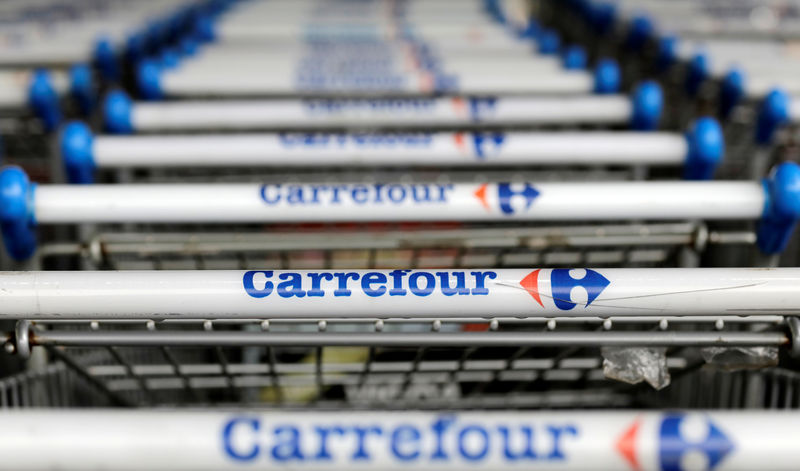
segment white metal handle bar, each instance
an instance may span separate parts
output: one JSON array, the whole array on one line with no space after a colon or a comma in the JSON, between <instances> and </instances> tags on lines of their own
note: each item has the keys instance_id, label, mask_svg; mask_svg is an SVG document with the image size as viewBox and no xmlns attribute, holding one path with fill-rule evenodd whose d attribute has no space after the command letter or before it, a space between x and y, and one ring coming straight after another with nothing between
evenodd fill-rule
<instances>
[{"instance_id":1,"label":"white metal handle bar","mask_svg":"<svg viewBox=\"0 0 800 471\"><path fill-rule=\"evenodd\" d=\"M479 464L483 470L502 470L522 465L530 469L654 470L659 469L681 469L690 457L727 470L792 470L800 455L792 440L798 414L790 412L695 412L685 413L629 412L456 412L450 413L412 412L288 412L260 413L247 411L211 412L192 411L128 412L104 410L100 411L29 411L7 412L0 415L6 426L0 434L4 459L10 468L28 471L52 469L77 470L89 469L130 470L238 470L244 466L283 467L289 465L322 469L352 469L363 465L375 469L401 470L413 466L431 470L463 468Z\"/></svg>"},{"instance_id":2,"label":"white metal handle bar","mask_svg":"<svg viewBox=\"0 0 800 471\"><path fill-rule=\"evenodd\" d=\"M338 469L365 467L372 469L403 470L412 466L428 470L461 469L478 466L487 470L503 470L523 466L527 469L604 470L679 470L684 464L701 462L710 469L716 468L734 471L795 469L800 453L793 439L800 416L796 412L750 411L706 411L665 413L636 411L529 412L519 411L463 412L389 412L367 411L328 412L182 411L57 410L53 411L13 411L0 414L4 426L0 431L0 450L7 468L24 471L104 469L118 471L184 470L201 471L239 470L244 467Z\"/></svg>"},{"instance_id":3,"label":"white metal handle bar","mask_svg":"<svg viewBox=\"0 0 800 471\"><path fill-rule=\"evenodd\" d=\"M480 269L428 269L287 271L277 270L223 271L80 271L0 272L0 318L33 320L54 319L222 319L385 318L544 317L711 316L732 315L749 316L800 315L800 268L761 269L744 268L712 269Z\"/></svg>"},{"instance_id":4,"label":"white metal handle bar","mask_svg":"<svg viewBox=\"0 0 800 471\"><path fill-rule=\"evenodd\" d=\"M17 259L27 258L35 248L35 224L102 222L216 223L380 221L565 221L646 219L651 220L749 220L760 219L758 246L768 254L783 251L800 213L800 167L794 163L783 163L763 182L699 182L509 183L324 183L212 184L42 185L33 185L19 167L6 167L0 174L0 221L7 250Z\"/></svg>"},{"instance_id":5,"label":"white metal handle bar","mask_svg":"<svg viewBox=\"0 0 800 471\"><path fill-rule=\"evenodd\" d=\"M446 167L455 166L669 165L674 166L685 165L685 176L692 179L709 179L724 155L722 130L712 118L703 118L694 123L687 134L630 132L502 132L330 133L224 134L210 135L94 136L84 123L72 122L62 132L60 138L61 155L71 184L93 182L94 170L100 168L248 167L405 166Z\"/></svg>"},{"instance_id":6,"label":"white metal handle bar","mask_svg":"<svg viewBox=\"0 0 800 471\"><path fill-rule=\"evenodd\" d=\"M386 98L249 100L245 101L191 101L160 103L133 102L121 91L111 92L106 98L103 112L106 130L116 133L192 130L289 129L293 128L310 129L352 127L368 128L385 127L459 127L477 125L546 125L570 124L629 125L636 129L654 129L658 125L662 104L661 90L655 83L647 82L640 85L631 98L621 95L609 95L550 97L520 97Z\"/></svg>"}]
</instances>

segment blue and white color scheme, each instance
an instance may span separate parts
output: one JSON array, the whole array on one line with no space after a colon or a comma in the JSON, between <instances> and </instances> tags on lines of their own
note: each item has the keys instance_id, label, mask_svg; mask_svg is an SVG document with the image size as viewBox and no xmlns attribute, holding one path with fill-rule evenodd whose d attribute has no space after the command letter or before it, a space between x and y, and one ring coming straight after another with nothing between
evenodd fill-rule
<instances>
[{"instance_id":1,"label":"blue and white color scheme","mask_svg":"<svg viewBox=\"0 0 800 471\"><path fill-rule=\"evenodd\" d=\"M0 319L149 319L178 318L201 319L369 318L534 317L714 316L739 315L757 316L796 315L800 304L800 268L756 269L549 269L539 268L509 269L466 269L325 270L167 271L0 272Z\"/></svg>"},{"instance_id":2,"label":"blue and white color scheme","mask_svg":"<svg viewBox=\"0 0 800 471\"><path fill-rule=\"evenodd\" d=\"M603 165L685 166L686 176L692 179L709 179L724 156L721 128L712 118L702 118L692 126L687 134L648 132L439 132L347 133L309 132L249 134L94 136L84 123L72 122L61 133L61 153L70 183L92 183L95 168L137 168L300 167L310 168L338 166L355 167L467 167L474 166L515 167Z\"/></svg>"},{"instance_id":3,"label":"blue and white color scheme","mask_svg":"<svg viewBox=\"0 0 800 471\"><path fill-rule=\"evenodd\" d=\"M463 469L471 466L486 470L524 469L528 470L709 471L794 470L800 454L792 438L799 418L796 412L700 412L680 413L589 411L577 412L461 412L439 413L409 412L324 412L264 413L245 411L214 412L196 411L134 411L86 410L82 411L24 411L0 413L0 419L7 425L0 434L0 451L8 468L23 471L105 469L117 471L154 470L233 471L251 469L359 469L402 470L410 466L426 470Z\"/></svg>"},{"instance_id":4,"label":"blue and white color scheme","mask_svg":"<svg viewBox=\"0 0 800 471\"><path fill-rule=\"evenodd\" d=\"M379 128L416 128L482 125L534 125L547 126L569 124L626 125L638 130L657 129L662 110L661 89L653 82L644 82L638 86L630 97L620 94L552 96L488 96L479 98L461 97L337 98L251 100L193 100L169 102L134 102L120 90L109 93L103 103L104 125L107 131L118 134L186 130L240 131L258 129L308 129L358 127L362 129Z\"/></svg>"}]
</instances>

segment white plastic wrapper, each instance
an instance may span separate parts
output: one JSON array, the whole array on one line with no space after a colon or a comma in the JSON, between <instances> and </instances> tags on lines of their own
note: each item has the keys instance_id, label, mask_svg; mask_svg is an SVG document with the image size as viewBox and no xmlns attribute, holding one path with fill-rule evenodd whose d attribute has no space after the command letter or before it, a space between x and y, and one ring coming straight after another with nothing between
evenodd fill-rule
<instances>
[{"instance_id":1,"label":"white plastic wrapper","mask_svg":"<svg viewBox=\"0 0 800 471\"><path fill-rule=\"evenodd\" d=\"M637 384L644 381L657 390L663 389L669 385L671 380L667 365L666 348L662 347L653 348L627 347L603 347L600 352L604 358L603 365L604 375L608 378L632 384Z\"/></svg>"}]
</instances>

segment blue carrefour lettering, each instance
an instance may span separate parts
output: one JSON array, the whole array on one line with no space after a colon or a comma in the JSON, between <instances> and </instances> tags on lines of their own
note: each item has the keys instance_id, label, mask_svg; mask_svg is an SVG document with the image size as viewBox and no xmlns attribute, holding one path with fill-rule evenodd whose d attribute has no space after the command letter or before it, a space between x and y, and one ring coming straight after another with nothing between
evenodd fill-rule
<instances>
[{"instance_id":1,"label":"blue carrefour lettering","mask_svg":"<svg viewBox=\"0 0 800 471\"><path fill-rule=\"evenodd\" d=\"M417 204L447 204L454 189L454 184L411 184L397 183L387 184L383 183L367 184L291 184L287 185L270 183L261 185L259 192L261 200L268 205L304 206L350 204L356 205L388 203L398 205L410 203Z\"/></svg>"},{"instance_id":2,"label":"blue carrefour lettering","mask_svg":"<svg viewBox=\"0 0 800 471\"><path fill-rule=\"evenodd\" d=\"M401 461L409 461L417 459L420 455L420 442L421 434L418 428L411 425L401 425L396 428L392 434L391 445L392 454Z\"/></svg>"},{"instance_id":3,"label":"blue carrefour lettering","mask_svg":"<svg viewBox=\"0 0 800 471\"><path fill-rule=\"evenodd\" d=\"M461 456L471 461L477 461L485 458L489 451L489 435L486 429L478 424L465 426L458 435L458 446ZM470 445L468 442L472 442Z\"/></svg>"},{"instance_id":4,"label":"blue carrefour lettering","mask_svg":"<svg viewBox=\"0 0 800 471\"><path fill-rule=\"evenodd\" d=\"M272 448L271 453L274 460L282 462L292 460L296 460L300 461L304 460L304 456L301 450L301 446L300 442L301 434L300 430L296 427L291 425L280 425L274 428L275 443Z\"/></svg>"},{"instance_id":5,"label":"blue carrefour lettering","mask_svg":"<svg viewBox=\"0 0 800 471\"><path fill-rule=\"evenodd\" d=\"M429 421L409 422L389 418L385 421L370 419L365 423L356 415L350 420L338 415L336 423L326 423L323 413L319 419L294 423L280 422L272 425L256 417L234 417L222 425L222 450L231 460L252 462L257 459L270 460L276 463L312 464L321 462L354 463L368 463L378 458L394 460L399 464L424 464L437 461L464 464L491 459L512 463L543 461L562 461L568 459L567 439L580 436L578 427L572 424L493 421L461 423L457 415L438 416ZM712 428L706 441L698 443L690 443L681 438L673 422L664 422L661 431L661 450L662 464L679 463L678 459L688 450L701 450L709 454L711 467L718 463L731 448L730 442L716 428ZM537 433L550 439L535 441Z\"/></svg>"},{"instance_id":6,"label":"blue carrefour lettering","mask_svg":"<svg viewBox=\"0 0 800 471\"><path fill-rule=\"evenodd\" d=\"M349 134L333 133L282 133L278 134L278 141L284 149L303 148L328 148L333 147L344 148L351 146L362 148L387 149L396 147L419 148L429 147L433 141L433 133L425 132L418 133L353 133Z\"/></svg>"},{"instance_id":7,"label":"blue carrefour lettering","mask_svg":"<svg viewBox=\"0 0 800 471\"><path fill-rule=\"evenodd\" d=\"M260 452L260 448L254 439L252 445L244 450L234 447L234 433L242 426L249 430L255 435L260 430L260 421L256 418L249 418L243 417L241 418L235 418L228 421L223 428L222 434L223 448L227 456L235 460L242 461L250 461L256 458Z\"/></svg>"},{"instance_id":8,"label":"blue carrefour lettering","mask_svg":"<svg viewBox=\"0 0 800 471\"><path fill-rule=\"evenodd\" d=\"M572 301L572 290L577 287L581 287L585 289L587 294L587 301L584 307L588 307L601 293L610 283L609 280L595 270L586 269L583 277L578 279L573 278L569 269L553 269L551 273L551 286L553 299L556 307L562 310L571 310L578 304Z\"/></svg>"},{"instance_id":9,"label":"blue carrefour lettering","mask_svg":"<svg viewBox=\"0 0 800 471\"><path fill-rule=\"evenodd\" d=\"M247 294L255 298L262 298L268 296L273 291L273 282L265 281L264 288L260 289L255 287L255 279L256 275L261 275L266 279L272 278L273 271L249 271L244 274L243 281L243 285Z\"/></svg>"},{"instance_id":10,"label":"blue carrefour lettering","mask_svg":"<svg viewBox=\"0 0 800 471\"><path fill-rule=\"evenodd\" d=\"M497 271L442 271L432 272L421 270L394 270L387 272L374 271L361 273L354 271L330 272L263 271L254 270L243 273L242 285L247 295L253 298L266 298L276 291L280 298L324 297L330 295L337 297L349 297L353 295L353 290L369 297L394 296L405 296L410 292L413 296L424 297L437 293L444 296L465 295L488 295L491 291L486 282L497 278ZM277 279L277 286L272 280L275 275Z\"/></svg>"}]
</instances>

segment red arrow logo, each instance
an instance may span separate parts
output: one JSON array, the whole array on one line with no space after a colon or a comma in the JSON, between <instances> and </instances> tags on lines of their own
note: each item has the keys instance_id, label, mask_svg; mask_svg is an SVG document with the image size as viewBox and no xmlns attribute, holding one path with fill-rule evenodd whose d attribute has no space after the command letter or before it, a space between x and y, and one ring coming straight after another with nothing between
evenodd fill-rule
<instances>
[{"instance_id":1,"label":"red arrow logo","mask_svg":"<svg viewBox=\"0 0 800 471\"><path fill-rule=\"evenodd\" d=\"M628 462L634 471L640 471L640 467L638 461L636 453L636 441L639 429L641 424L638 418L619 438L616 445L617 450Z\"/></svg>"},{"instance_id":2,"label":"red arrow logo","mask_svg":"<svg viewBox=\"0 0 800 471\"><path fill-rule=\"evenodd\" d=\"M463 133L454 133L453 138L454 136L454 141L456 146L461 153L466 153L465 141Z\"/></svg>"},{"instance_id":3,"label":"red arrow logo","mask_svg":"<svg viewBox=\"0 0 800 471\"><path fill-rule=\"evenodd\" d=\"M540 272L540 268L531 272L522 279L519 283L534 299L540 306L544 307L538 289L538 277Z\"/></svg>"},{"instance_id":4,"label":"red arrow logo","mask_svg":"<svg viewBox=\"0 0 800 471\"><path fill-rule=\"evenodd\" d=\"M487 201L486 196L487 188L488 184L482 184L474 193L474 195L481 203L486 210L490 212L490 208Z\"/></svg>"}]
</instances>

